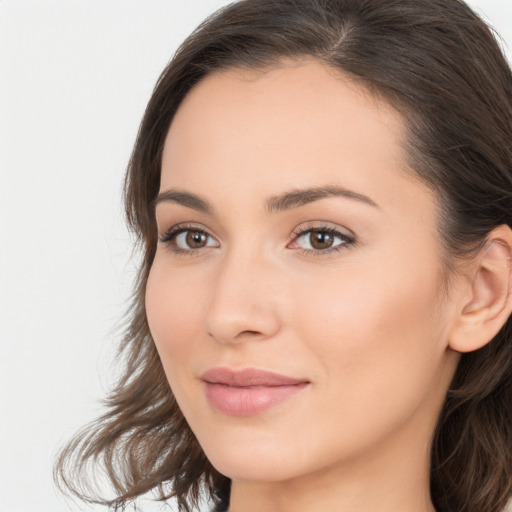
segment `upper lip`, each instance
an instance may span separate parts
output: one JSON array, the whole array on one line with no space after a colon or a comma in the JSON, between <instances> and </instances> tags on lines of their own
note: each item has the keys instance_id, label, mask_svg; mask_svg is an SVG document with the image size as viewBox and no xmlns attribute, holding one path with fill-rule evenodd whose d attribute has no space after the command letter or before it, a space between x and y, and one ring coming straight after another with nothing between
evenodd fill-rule
<instances>
[{"instance_id":1,"label":"upper lip","mask_svg":"<svg viewBox=\"0 0 512 512\"><path fill-rule=\"evenodd\" d=\"M237 370L224 367L216 367L208 370L202 374L201 379L206 382L212 384L221 384L234 387L264 386L271 387L295 385L309 382L307 379L291 377L268 371L252 368Z\"/></svg>"}]
</instances>

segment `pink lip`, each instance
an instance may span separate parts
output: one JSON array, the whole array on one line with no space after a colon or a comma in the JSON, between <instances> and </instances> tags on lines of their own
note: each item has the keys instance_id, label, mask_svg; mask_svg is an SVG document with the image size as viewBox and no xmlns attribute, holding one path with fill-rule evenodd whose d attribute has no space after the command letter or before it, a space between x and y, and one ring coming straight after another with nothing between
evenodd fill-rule
<instances>
[{"instance_id":1,"label":"pink lip","mask_svg":"<svg viewBox=\"0 0 512 512\"><path fill-rule=\"evenodd\" d=\"M257 414L290 398L306 387L310 383L305 379L294 378L271 372L255 369L234 370L222 367L216 367L205 372L201 377L205 384L207 398L211 405L220 412L233 416L248 416Z\"/></svg>"}]
</instances>

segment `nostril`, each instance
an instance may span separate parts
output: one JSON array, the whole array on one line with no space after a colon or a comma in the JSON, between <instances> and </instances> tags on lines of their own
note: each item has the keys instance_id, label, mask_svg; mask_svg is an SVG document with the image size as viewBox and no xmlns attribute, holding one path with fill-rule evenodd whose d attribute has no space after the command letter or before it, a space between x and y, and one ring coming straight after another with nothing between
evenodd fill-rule
<instances>
[{"instance_id":1,"label":"nostril","mask_svg":"<svg viewBox=\"0 0 512 512\"><path fill-rule=\"evenodd\" d=\"M246 338L253 338L263 336L262 332L254 330L244 330L241 331L233 337L231 337L227 340L222 336L215 336L212 332L207 332L208 336L209 336L218 343L222 343L226 341L231 342L237 342L241 341Z\"/></svg>"}]
</instances>

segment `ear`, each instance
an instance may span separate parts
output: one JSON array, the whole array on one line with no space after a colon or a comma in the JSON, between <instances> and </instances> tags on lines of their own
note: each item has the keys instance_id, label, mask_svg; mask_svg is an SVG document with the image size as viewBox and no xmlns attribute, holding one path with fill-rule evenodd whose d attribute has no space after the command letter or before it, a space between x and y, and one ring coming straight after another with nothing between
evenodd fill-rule
<instances>
[{"instance_id":1,"label":"ear","mask_svg":"<svg viewBox=\"0 0 512 512\"><path fill-rule=\"evenodd\" d=\"M451 331L449 339L449 347L458 352L469 352L479 349L491 341L504 325L512 312L512 230L505 224L494 229L490 234L485 245L478 254L471 266L468 285L461 297L456 320Z\"/></svg>"}]
</instances>

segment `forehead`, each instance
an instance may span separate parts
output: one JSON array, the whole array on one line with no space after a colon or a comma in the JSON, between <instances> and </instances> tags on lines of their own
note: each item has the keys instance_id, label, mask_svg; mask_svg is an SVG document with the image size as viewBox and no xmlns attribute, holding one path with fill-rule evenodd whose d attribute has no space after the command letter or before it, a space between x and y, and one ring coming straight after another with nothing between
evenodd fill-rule
<instances>
[{"instance_id":1,"label":"forehead","mask_svg":"<svg viewBox=\"0 0 512 512\"><path fill-rule=\"evenodd\" d=\"M235 190L238 197L268 196L286 189L334 184L359 191L365 194L396 196L396 187L415 185L407 168L403 145L406 129L402 116L390 105L348 77L315 60L287 61L276 67L259 71L240 69L227 70L211 74L194 87L181 104L169 129L163 153L161 190L174 187L192 188L202 192L214 192L218 198Z\"/></svg>"}]
</instances>

